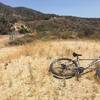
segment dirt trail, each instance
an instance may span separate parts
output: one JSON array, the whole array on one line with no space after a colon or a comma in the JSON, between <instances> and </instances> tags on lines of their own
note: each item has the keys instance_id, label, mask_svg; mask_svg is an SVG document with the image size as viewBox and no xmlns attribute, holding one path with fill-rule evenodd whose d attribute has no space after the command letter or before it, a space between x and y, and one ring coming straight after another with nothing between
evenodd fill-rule
<instances>
[{"instance_id":1,"label":"dirt trail","mask_svg":"<svg viewBox=\"0 0 100 100\"><path fill-rule=\"evenodd\" d=\"M0 57L4 57L8 55L17 51L19 47L8 47L4 48L1 48L0 51Z\"/></svg>"},{"instance_id":2,"label":"dirt trail","mask_svg":"<svg viewBox=\"0 0 100 100\"><path fill-rule=\"evenodd\" d=\"M3 60L5 58L6 58L12 54L13 54L20 50L19 48L22 46L13 46L13 47L5 45L8 43L9 39L9 35L0 35L0 60ZM24 35L17 35L17 37L22 37ZM1 62L2 61L0 61L0 62Z\"/></svg>"},{"instance_id":3,"label":"dirt trail","mask_svg":"<svg viewBox=\"0 0 100 100\"><path fill-rule=\"evenodd\" d=\"M5 48L7 43L8 43L9 39L9 35L0 35L0 48ZM16 38L19 38L25 36L23 35L18 35L20 34L16 35Z\"/></svg>"},{"instance_id":4,"label":"dirt trail","mask_svg":"<svg viewBox=\"0 0 100 100\"><path fill-rule=\"evenodd\" d=\"M9 40L9 36L7 35L2 36L4 35L0 35L0 48L6 47L5 46L5 42L6 44Z\"/></svg>"}]
</instances>

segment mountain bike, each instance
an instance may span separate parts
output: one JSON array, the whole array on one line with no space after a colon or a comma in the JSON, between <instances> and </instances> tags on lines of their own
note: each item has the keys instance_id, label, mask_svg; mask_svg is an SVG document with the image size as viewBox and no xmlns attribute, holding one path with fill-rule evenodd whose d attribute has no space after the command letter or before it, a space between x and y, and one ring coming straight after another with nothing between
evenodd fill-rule
<instances>
[{"instance_id":1,"label":"mountain bike","mask_svg":"<svg viewBox=\"0 0 100 100\"><path fill-rule=\"evenodd\" d=\"M96 71L95 75L100 78L100 65L98 65L96 64L100 63L100 57L99 57L95 59L80 59L79 57L83 55L79 54L78 54L74 52L73 55L74 59L64 58L55 59L50 65L49 72L53 74L53 76L60 79L65 79L63 78L68 79L74 77L78 78L76 79L78 80L80 76L91 71L95 70ZM83 67L80 66L80 61L82 60L92 60L87 66ZM95 66L97 67L92 67L94 66L97 65Z\"/></svg>"}]
</instances>

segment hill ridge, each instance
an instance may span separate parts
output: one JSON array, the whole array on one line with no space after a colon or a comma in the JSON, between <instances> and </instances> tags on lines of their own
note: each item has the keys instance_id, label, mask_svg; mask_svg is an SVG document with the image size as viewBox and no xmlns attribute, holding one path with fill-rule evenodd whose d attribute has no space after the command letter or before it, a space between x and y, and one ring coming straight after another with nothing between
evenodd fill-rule
<instances>
[{"instance_id":1,"label":"hill ridge","mask_svg":"<svg viewBox=\"0 0 100 100\"><path fill-rule=\"evenodd\" d=\"M9 23L14 23L20 21L21 21L30 28L32 32L36 31L38 36L39 37L43 37L45 36L46 38L51 37L62 38L66 39L67 38L75 38L79 37L79 38L83 37L87 37L100 38L100 18L85 18L73 16L61 16L54 14L46 14L29 8L23 7L13 7L6 5L2 3L0 3L0 34L8 34L9 32Z\"/></svg>"}]
</instances>

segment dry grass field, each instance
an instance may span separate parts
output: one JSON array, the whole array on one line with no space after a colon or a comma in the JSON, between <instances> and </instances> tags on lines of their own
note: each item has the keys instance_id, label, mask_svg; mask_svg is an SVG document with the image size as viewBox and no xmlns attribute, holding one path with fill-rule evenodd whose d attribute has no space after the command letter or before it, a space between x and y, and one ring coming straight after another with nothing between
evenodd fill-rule
<instances>
[{"instance_id":1,"label":"dry grass field","mask_svg":"<svg viewBox=\"0 0 100 100\"><path fill-rule=\"evenodd\" d=\"M83 54L82 58L95 58L99 56L100 56L100 43L99 41L79 40L54 40L52 41L36 41L35 43L27 44L27 45L3 48L0 49L0 96L0 100L100 100L100 85L99 80L96 80L94 76L94 72L83 76L80 78L79 82L74 78L66 80L66 85L64 88L64 84L63 80L60 80L53 77L52 76L48 71L50 63L56 58L63 57L68 57L72 58L72 53L75 52ZM82 62L82 66L85 66L87 62Z\"/></svg>"}]
</instances>

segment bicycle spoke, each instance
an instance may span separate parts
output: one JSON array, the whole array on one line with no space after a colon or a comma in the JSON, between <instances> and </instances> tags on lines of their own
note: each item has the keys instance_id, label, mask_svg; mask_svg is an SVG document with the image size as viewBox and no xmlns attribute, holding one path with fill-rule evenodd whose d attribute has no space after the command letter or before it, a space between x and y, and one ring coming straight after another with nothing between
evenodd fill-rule
<instances>
[{"instance_id":1,"label":"bicycle spoke","mask_svg":"<svg viewBox=\"0 0 100 100\"><path fill-rule=\"evenodd\" d=\"M53 62L50 67L50 69L55 76L61 78L61 76L63 80L64 76L66 78L70 78L74 75L74 71L73 71L75 68L76 67L76 63L74 62L70 59L64 58L60 58L62 59L58 59Z\"/></svg>"}]
</instances>

